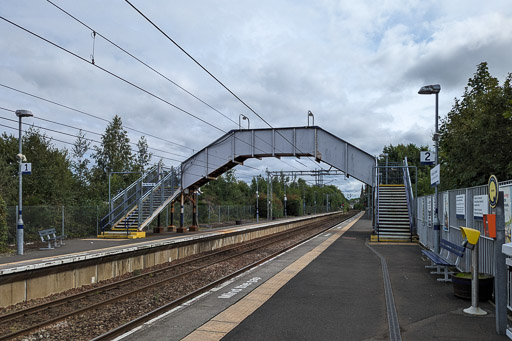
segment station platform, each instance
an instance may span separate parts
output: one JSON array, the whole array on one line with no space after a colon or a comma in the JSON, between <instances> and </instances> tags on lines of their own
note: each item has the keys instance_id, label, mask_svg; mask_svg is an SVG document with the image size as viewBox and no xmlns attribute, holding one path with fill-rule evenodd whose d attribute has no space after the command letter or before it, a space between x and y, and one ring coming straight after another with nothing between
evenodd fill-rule
<instances>
[{"instance_id":1,"label":"station platform","mask_svg":"<svg viewBox=\"0 0 512 341\"><path fill-rule=\"evenodd\" d=\"M496 334L494 308L490 302L480 302L480 307L488 312L487 316L477 317L464 314L462 310L470 306L471 302L454 297L451 284L441 283L423 267L428 263L422 259L419 244L378 244L369 242L371 230L371 221L359 219L360 215L266 263L253 269L233 280L175 309L116 339L129 341L152 340L359 340L508 340L507 336L500 336ZM388 276L383 275L386 268ZM387 278L389 286L385 285Z\"/></svg>"},{"instance_id":2,"label":"station platform","mask_svg":"<svg viewBox=\"0 0 512 341\"><path fill-rule=\"evenodd\" d=\"M41 250L37 247L31 247L25 246L24 255L8 255L0 258L0 276L5 275L77 262L135 251L181 243L231 233L254 230L263 227L298 221L305 217L294 217L270 221L261 219L260 222L248 222L238 225L224 226L180 233L173 232L155 233L148 233L144 239L132 239L102 238L64 239L65 245L49 250Z\"/></svg>"}]
</instances>

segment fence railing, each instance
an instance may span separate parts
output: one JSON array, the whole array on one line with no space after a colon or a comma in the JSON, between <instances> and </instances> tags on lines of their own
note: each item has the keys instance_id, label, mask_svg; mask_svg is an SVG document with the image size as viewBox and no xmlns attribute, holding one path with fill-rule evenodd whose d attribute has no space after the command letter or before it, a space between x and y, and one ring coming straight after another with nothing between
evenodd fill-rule
<instances>
[{"instance_id":1,"label":"fence railing","mask_svg":"<svg viewBox=\"0 0 512 341\"><path fill-rule=\"evenodd\" d=\"M37 231L44 229L53 228L71 238L80 238L98 235L100 218L108 212L108 205L91 206L23 206L24 235L24 242L28 243L41 240ZM14 244L16 241L16 218L17 206L7 206L7 224L8 228L7 239L7 244Z\"/></svg>"},{"instance_id":2,"label":"fence railing","mask_svg":"<svg viewBox=\"0 0 512 341\"><path fill-rule=\"evenodd\" d=\"M81 238L95 236L101 231L100 218L108 213L108 204L95 206L23 206L24 234L24 243L30 243L40 241L38 230L53 228L71 238ZM238 220L245 222L256 221L256 214L255 205L214 205L198 204L199 226L204 227L213 227L218 224L234 224ZM7 239L7 244L16 245L16 206L7 206L7 224L8 228ZM160 225L165 226L170 226L170 206L160 213ZM192 222L192 207L190 203L185 204L184 216L185 226L190 226ZM325 213L326 205L315 206L306 206L306 215L320 213ZM179 215L175 211L174 220L175 225L179 224ZM158 224L155 220L150 226L150 230ZM267 217L262 215L260 210L260 222ZM278 214L277 219L283 216Z\"/></svg>"},{"instance_id":3,"label":"fence railing","mask_svg":"<svg viewBox=\"0 0 512 341\"><path fill-rule=\"evenodd\" d=\"M492 212L487 200L487 185L447 191L438 194L439 199L438 212L441 228L441 237L457 244L462 244L462 237L459 226L474 228L480 231L479 250L479 268L481 272L495 275L494 262L494 253L495 241L485 235L482 215ZM417 205L418 209L416 219L417 231L420 243L429 249L433 249L434 243L433 216L436 205L434 195L417 198ZM505 192L505 226L506 242L510 242L511 237L512 213L511 197L512 185L511 181L500 182L500 191ZM470 257L465 257L459 266L464 271L470 271Z\"/></svg>"}]
</instances>

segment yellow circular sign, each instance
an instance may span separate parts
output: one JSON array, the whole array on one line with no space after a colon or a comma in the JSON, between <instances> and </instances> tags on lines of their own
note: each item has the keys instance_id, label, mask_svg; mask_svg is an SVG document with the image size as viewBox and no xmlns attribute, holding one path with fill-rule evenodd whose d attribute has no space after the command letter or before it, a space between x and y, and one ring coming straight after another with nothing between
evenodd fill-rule
<instances>
[{"instance_id":1,"label":"yellow circular sign","mask_svg":"<svg viewBox=\"0 0 512 341\"><path fill-rule=\"evenodd\" d=\"M492 208L496 207L498 203L498 198L499 186L498 181L495 175L491 175L489 179L488 186L488 191L489 203Z\"/></svg>"}]
</instances>

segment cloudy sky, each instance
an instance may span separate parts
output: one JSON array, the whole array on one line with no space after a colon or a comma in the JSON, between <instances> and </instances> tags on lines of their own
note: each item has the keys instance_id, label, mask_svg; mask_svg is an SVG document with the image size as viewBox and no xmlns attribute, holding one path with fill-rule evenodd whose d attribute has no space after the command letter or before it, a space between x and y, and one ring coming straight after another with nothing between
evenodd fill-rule
<instances>
[{"instance_id":1,"label":"cloudy sky","mask_svg":"<svg viewBox=\"0 0 512 341\"><path fill-rule=\"evenodd\" d=\"M372 1L265 1L194 1L152 1L130 0L135 6L274 127L303 126L307 124L307 113L309 109L315 114L315 124L374 155L379 155L385 145L404 143L432 145L431 138L434 128L434 97L416 94L422 85L441 83L440 116L445 116L480 62L487 60L491 74L502 81L512 69L512 5L506 0L484 2L468 0L436 1L394 0ZM101 1L53 1L57 5L91 28L86 27L44 0L0 1L0 107L9 110L30 109L36 117L25 121L56 131L43 130L60 147L70 148L75 139L76 127L88 130L86 137L96 140L115 114L120 115L133 143L145 134L154 155L163 156L166 165L175 165L232 129L237 129L240 113L249 116L251 128L263 128L268 126L239 102L123 0ZM249 160L246 167L237 167L237 175L245 181L262 170L305 170L319 168L313 161L292 159L275 160ZM347 193L358 194L361 184L355 180L338 177L329 179ZM0 132L17 135L17 124L4 118L16 119L14 113L1 109L0 124L15 128L0 127ZM149 65L167 78L158 75L108 42L103 36ZM16 27L12 22L75 54L68 53ZM163 99L158 99L112 76L98 66ZM75 111L12 90L22 91L70 107ZM172 81L202 101L198 100L170 82ZM90 63L94 47L95 66ZM91 29L100 34L93 40ZM58 125L44 120L56 121L68 126Z\"/></svg>"}]
</instances>

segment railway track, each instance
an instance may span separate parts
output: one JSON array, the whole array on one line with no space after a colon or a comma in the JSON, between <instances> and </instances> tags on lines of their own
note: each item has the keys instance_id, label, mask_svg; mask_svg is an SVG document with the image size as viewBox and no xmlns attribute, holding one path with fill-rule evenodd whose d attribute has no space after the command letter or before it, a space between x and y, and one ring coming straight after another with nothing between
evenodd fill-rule
<instances>
[{"instance_id":1,"label":"railway track","mask_svg":"<svg viewBox=\"0 0 512 341\"><path fill-rule=\"evenodd\" d=\"M108 340L132 328L165 311L173 308L210 289L287 250L353 216L354 213L329 217L303 227L289 230L257 239L167 264L167 265L112 283L100 286L72 295L20 310L0 315L0 340L19 338L30 334L32 339L83 339Z\"/></svg>"}]
</instances>

